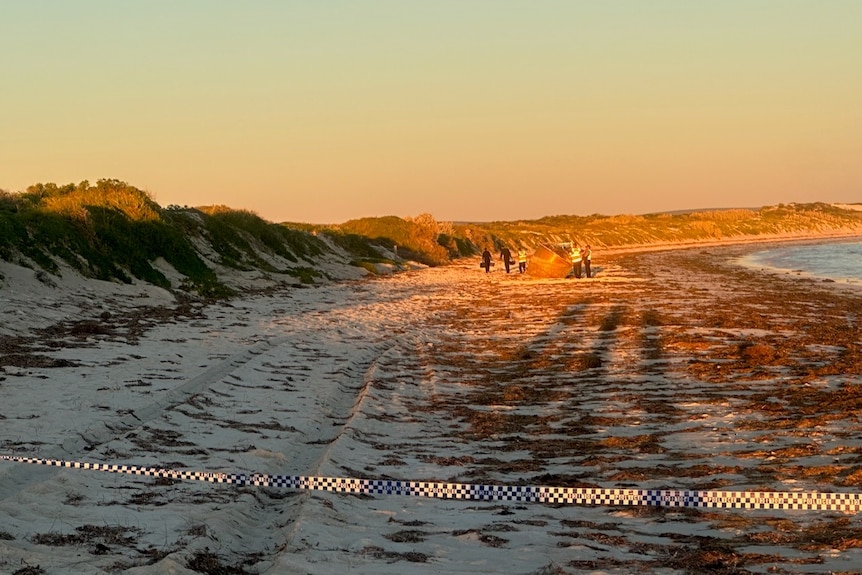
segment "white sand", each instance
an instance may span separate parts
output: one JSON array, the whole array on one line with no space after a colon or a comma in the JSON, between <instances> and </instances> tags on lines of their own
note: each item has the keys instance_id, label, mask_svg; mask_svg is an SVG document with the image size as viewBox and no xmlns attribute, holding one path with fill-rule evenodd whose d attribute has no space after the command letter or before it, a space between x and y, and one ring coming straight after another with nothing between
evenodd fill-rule
<instances>
[{"instance_id":1,"label":"white sand","mask_svg":"<svg viewBox=\"0 0 862 575\"><path fill-rule=\"evenodd\" d=\"M566 415L576 408L609 418L595 429L596 437L649 434L662 425L631 406L631 395L646 389L652 398L688 412L687 423L666 438L668 454L645 453L605 463L595 484L647 488L697 484L692 478L612 482L606 478L626 467L710 464L715 452L749 448L764 440L759 433L734 431L734 401L705 403L708 385L678 393L683 378L671 366L655 373L628 340L659 337L662 327L640 334L601 332L578 322L587 313L613 314L616 293L639 293L649 299L649 280L598 262L599 276L578 285L566 280L534 280L496 272L487 277L472 264L417 271L389 277L302 288L187 308L184 316L155 323L138 338L119 326L108 334L56 335L40 355L69 363L66 367L4 366L0 372L0 453L85 461L228 472L472 481L470 458L513 463L483 480L512 484L541 476L591 472L576 453L560 453L532 469L517 468L532 457L529 451L496 450L492 438L471 443L464 419L443 420L429 405L468 399L476 380L506 376L498 360L523 348L559 360L560 369L522 374L522 383L574 385L565 358L588 349L601 356L607 369L602 380L577 379L584 387L577 405L564 398L522 407L515 396L471 410L523 415L526 422L551 415L550 428L532 432L539 442L568 436ZM364 497L191 482L161 483L149 478L0 462L0 572L38 566L46 573L192 573L186 562L203 549L252 573L512 573L630 573L630 561L669 563L662 549L691 546L691 539L676 543L675 535L726 538L738 533L730 522L693 520L683 511L644 512L638 509L469 502L391 496ZM170 293L145 285L126 286L67 277L55 288L33 280L33 271L2 264L5 285L0 291L1 334L26 336L64 320L94 320L107 311L115 320L141 306L175 306ZM750 568L765 572L774 566L792 573L854 572L862 565L862 553L805 551L763 543L758 551L776 558ZM38 534L76 534L81 526L111 527L132 541L51 546L33 541ZM816 512L727 512L727 516L791 517L800 524L817 523L824 515ZM818 489L805 479L769 486L774 489ZM472 321L466 313L486 305L488 322ZM820 563L800 565L785 560L814 556ZM685 573L683 567L665 566L651 573ZM770 440L772 449L794 441L787 436ZM735 489L756 487L733 478ZM725 463L744 466L758 463L749 459ZM822 429L824 441L841 434Z\"/></svg>"}]
</instances>

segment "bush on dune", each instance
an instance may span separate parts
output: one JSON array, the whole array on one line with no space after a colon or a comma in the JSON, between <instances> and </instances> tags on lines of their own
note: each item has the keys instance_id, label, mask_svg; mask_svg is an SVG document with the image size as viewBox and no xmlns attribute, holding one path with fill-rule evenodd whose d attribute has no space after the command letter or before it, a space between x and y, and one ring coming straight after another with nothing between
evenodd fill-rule
<instances>
[{"instance_id":1,"label":"bush on dune","mask_svg":"<svg viewBox=\"0 0 862 575\"><path fill-rule=\"evenodd\" d=\"M59 274L61 261L85 275L106 280L132 282L133 278L170 288L170 280L153 264L161 257L187 278L183 287L212 297L231 294L208 264L214 254L219 264L239 270L289 274L307 284L325 275L319 265L326 257L343 263L345 252L351 265L376 273L376 263L398 264L405 259L440 266L456 258L474 256L486 246L494 250L575 241L599 247L615 247L699 242L720 239L843 232L862 233L862 212L852 206L820 203L779 205L755 209L709 210L639 215L554 215L535 220L457 224L438 222L430 213L404 218L393 216L363 218L328 226L268 222L251 211L219 206L161 208L147 193L119 180L110 179L66 185L36 184L21 193L0 192L0 258Z\"/></svg>"},{"instance_id":2,"label":"bush on dune","mask_svg":"<svg viewBox=\"0 0 862 575\"><path fill-rule=\"evenodd\" d=\"M550 216L532 221L498 222L460 226L460 232L495 246L506 244L510 246L523 244L529 247L544 243L575 241L601 247L616 247L684 243L771 235L814 234L843 231L862 231L862 212L822 203L771 206L755 209L724 209L638 215Z\"/></svg>"},{"instance_id":3,"label":"bush on dune","mask_svg":"<svg viewBox=\"0 0 862 575\"><path fill-rule=\"evenodd\" d=\"M239 270L282 273L308 283L327 275L314 267L320 258L337 257L313 229L267 222L249 210L237 210L224 206L208 206L197 208L173 206L162 208L145 192L118 180L100 180L94 185L84 182L59 186L53 183L32 185L24 192L16 194L0 191L0 258L58 274L62 261L88 277L129 283L136 279L169 288L170 280L153 264L161 257L187 278L181 288L195 291L202 295L219 297L232 294L207 263L215 253L216 263ZM382 259L370 239L354 234L343 234L339 241L358 266L366 267L364 260Z\"/></svg>"},{"instance_id":4,"label":"bush on dune","mask_svg":"<svg viewBox=\"0 0 862 575\"><path fill-rule=\"evenodd\" d=\"M331 229L332 232L344 234L375 243L393 251L396 245L399 255L430 265L440 265L449 261L450 253L440 242L441 236L452 227L437 222L430 214L424 214L411 218L403 218L392 216L351 220Z\"/></svg>"},{"instance_id":5,"label":"bush on dune","mask_svg":"<svg viewBox=\"0 0 862 575\"><path fill-rule=\"evenodd\" d=\"M162 217L162 210L147 193L117 180L100 180L94 187L85 181L77 185L36 184L15 199L16 210L2 219L4 225L15 229L15 237L7 244L6 259L11 259L14 248L41 268L59 274L58 259L63 261L84 275L104 280L130 283L133 277L163 287L170 287L170 281L151 264L160 256L189 278L192 286L203 294L220 294L226 292L213 273L197 254L189 239Z\"/></svg>"}]
</instances>

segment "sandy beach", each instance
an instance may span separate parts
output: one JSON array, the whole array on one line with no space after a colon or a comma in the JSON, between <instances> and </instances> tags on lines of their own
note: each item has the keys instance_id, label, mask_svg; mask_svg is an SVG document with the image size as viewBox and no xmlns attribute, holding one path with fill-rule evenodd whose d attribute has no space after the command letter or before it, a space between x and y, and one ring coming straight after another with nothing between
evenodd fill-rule
<instances>
[{"instance_id":1,"label":"sandy beach","mask_svg":"<svg viewBox=\"0 0 862 575\"><path fill-rule=\"evenodd\" d=\"M68 277L53 283L33 280L33 271L3 263L4 286L0 291L0 454L224 473L249 473L560 487L858 493L862 482L862 337L862 292L857 287L741 266L741 257L769 243L718 243L674 249L594 251L594 279L540 280L498 269L486 275L473 260L386 276L261 292L225 301L178 300L170 292L144 284L125 285ZM76 573L180 574L381 573L631 574L862 573L862 516L854 512L485 502L382 495L359 495L174 480L0 461L0 572L24 575Z\"/></svg>"}]
</instances>

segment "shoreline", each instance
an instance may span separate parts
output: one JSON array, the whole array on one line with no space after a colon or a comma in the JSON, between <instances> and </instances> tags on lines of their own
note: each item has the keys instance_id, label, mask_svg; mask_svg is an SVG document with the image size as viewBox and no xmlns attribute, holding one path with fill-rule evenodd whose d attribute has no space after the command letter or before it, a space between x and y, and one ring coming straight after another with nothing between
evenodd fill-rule
<instances>
[{"instance_id":1,"label":"shoreline","mask_svg":"<svg viewBox=\"0 0 862 575\"><path fill-rule=\"evenodd\" d=\"M612 255L682 249L707 248L725 246L754 246L774 244L794 244L827 243L845 240L857 240L862 241L862 231L856 230L850 230L823 234L798 233L761 235L755 236L735 236L726 238L689 242L674 242L655 244L644 244L614 248L594 248L595 251Z\"/></svg>"},{"instance_id":2,"label":"shoreline","mask_svg":"<svg viewBox=\"0 0 862 575\"><path fill-rule=\"evenodd\" d=\"M607 257L690 250L724 248L725 254L721 254L728 263L759 273L770 275L776 278L794 278L804 281L817 282L839 290L848 290L852 292L862 291L862 280L850 278L838 278L808 273L803 270L779 268L756 262L750 259L756 252L773 250L793 246L804 246L862 242L862 233L786 235L738 239L734 238L696 243L674 244L664 244L660 246L641 246L607 251Z\"/></svg>"},{"instance_id":3,"label":"shoreline","mask_svg":"<svg viewBox=\"0 0 862 575\"><path fill-rule=\"evenodd\" d=\"M254 294L161 315L154 308L136 309L140 293L109 293L110 284L79 285L97 322L58 325L2 355L0 450L104 463L233 472L585 488L857 493L862 487L862 358L855 317L862 295L841 293L834 285L792 276L775 277L734 264L734 258L764 242L725 243L598 255L595 278L530 280L517 274L483 273L474 262L267 294ZM208 562L213 568L243 565L245 574L362 572L431 574L696 572L704 563L735 572L796 572L815 562L822 571L851 573L862 560L862 512L535 504L321 493L129 478L74 470L41 472L0 462L0 513L9 518L0 531L0 567L40 564L48 574L66 572L73 551L80 569L152 575Z\"/></svg>"}]
</instances>

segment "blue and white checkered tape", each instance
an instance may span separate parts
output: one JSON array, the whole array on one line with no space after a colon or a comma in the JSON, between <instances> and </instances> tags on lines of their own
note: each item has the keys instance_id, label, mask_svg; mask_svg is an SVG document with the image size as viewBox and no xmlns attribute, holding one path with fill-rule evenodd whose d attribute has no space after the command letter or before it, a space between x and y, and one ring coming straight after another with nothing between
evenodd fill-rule
<instances>
[{"instance_id":1,"label":"blue and white checkered tape","mask_svg":"<svg viewBox=\"0 0 862 575\"><path fill-rule=\"evenodd\" d=\"M710 491L623 489L617 488L577 488L542 486L511 486L419 481L232 473L190 471L114 464L81 462L7 455L0 455L0 461L4 461L182 480L201 481L213 483L357 494L414 496L431 498L562 504L622 506L645 506L837 511L847 513L855 513L862 510L862 494L846 492Z\"/></svg>"}]
</instances>

